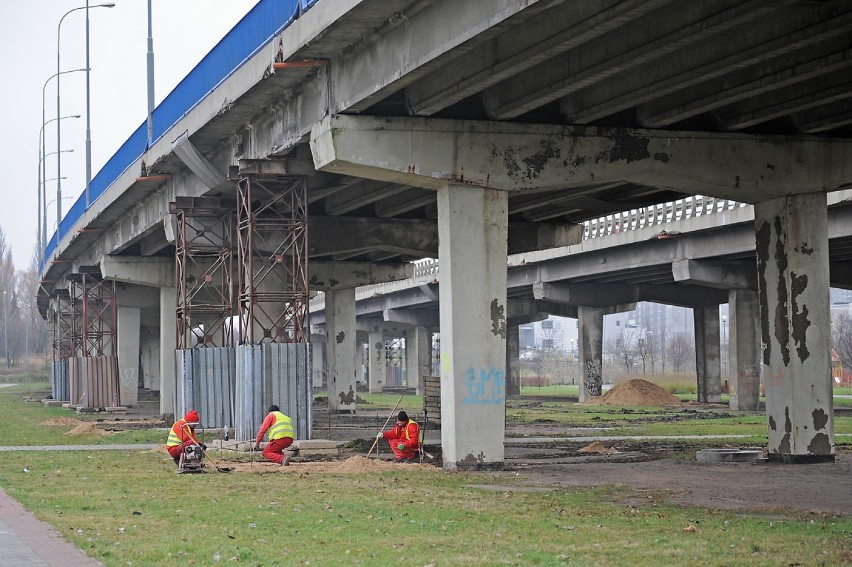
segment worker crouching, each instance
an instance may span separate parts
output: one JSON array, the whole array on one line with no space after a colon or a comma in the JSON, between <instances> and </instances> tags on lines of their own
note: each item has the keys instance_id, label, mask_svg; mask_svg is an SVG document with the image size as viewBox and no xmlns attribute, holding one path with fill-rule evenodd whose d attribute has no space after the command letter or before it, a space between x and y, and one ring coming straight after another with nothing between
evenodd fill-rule
<instances>
[{"instance_id":1,"label":"worker crouching","mask_svg":"<svg viewBox=\"0 0 852 567\"><path fill-rule=\"evenodd\" d=\"M394 428L387 431L378 433L376 438L388 440L390 447L394 454L396 461L412 461L417 459L420 447L420 429L417 423L409 419L405 411L400 411L398 415L396 424Z\"/></svg>"},{"instance_id":2,"label":"worker crouching","mask_svg":"<svg viewBox=\"0 0 852 567\"><path fill-rule=\"evenodd\" d=\"M200 421L198 413L193 408L187 412L185 416L174 423L168 435L166 446L168 452L174 460L176 465L180 464L180 459L181 455L187 446L196 445L206 450L206 445L202 444L195 436L194 428Z\"/></svg>"},{"instance_id":3,"label":"worker crouching","mask_svg":"<svg viewBox=\"0 0 852 567\"><path fill-rule=\"evenodd\" d=\"M284 455L284 450L292 444L294 439L294 432L291 418L280 412L280 408L276 405L271 405L265 418L257 434L255 446L255 450L259 450L261 441L268 430L269 436L269 442L264 449L262 454L266 459L285 467L289 462L289 457Z\"/></svg>"}]
</instances>

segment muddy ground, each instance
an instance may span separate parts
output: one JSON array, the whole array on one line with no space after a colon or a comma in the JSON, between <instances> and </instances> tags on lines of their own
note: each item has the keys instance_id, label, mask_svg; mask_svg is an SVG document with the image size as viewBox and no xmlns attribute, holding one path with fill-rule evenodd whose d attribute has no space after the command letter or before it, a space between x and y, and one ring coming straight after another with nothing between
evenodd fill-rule
<instances>
[{"instance_id":1,"label":"muddy ground","mask_svg":"<svg viewBox=\"0 0 852 567\"><path fill-rule=\"evenodd\" d=\"M699 463L693 457L698 450L712 448L766 449L743 444L721 442L710 446L687 441L659 441L603 442L605 449L616 449L617 453L582 453L581 449L589 445L588 440L577 442L563 440L566 434L587 437L607 434L604 428L567 428L546 421L524 425L507 425L504 474L523 478L530 487L562 489L574 486L621 485L634 489L636 502L661 499L671 503L766 514L787 514L852 515L852 445L838 445L838 455L834 463L810 464L783 464L765 461L757 463ZM345 449L341 458L354 454L362 454L372 442L372 434L387 418L367 409L360 411L361 416L337 416L329 417L322 407L315 407L314 433L317 437L341 440L362 439ZM728 415L728 407L721 405L713 407L685 408L682 418L698 420ZM439 431L427 424L427 450L440 460ZM556 439L517 444L517 439L538 439L542 436ZM385 446L384 458L390 456Z\"/></svg>"},{"instance_id":2,"label":"muddy ground","mask_svg":"<svg viewBox=\"0 0 852 567\"><path fill-rule=\"evenodd\" d=\"M721 442L709 446L688 441L603 441L602 446L618 452L584 453L580 451L589 441L565 440L569 436L593 437L607 434L606 428L567 428L545 420L539 423L507 426L504 475L519 478L532 489L565 489L573 486L620 485L634 489L634 503L664 500L671 503L764 514L784 514L852 515L852 443L838 441L836 462L820 464L738 463L698 463L693 457L699 449L730 447L756 449L765 448ZM335 457L294 456L289 467L278 467L265 462L255 453L253 462L237 463L227 460L223 464L236 468L231 474L275 472L294 475L309 472L376 472L395 467L420 467L441 473L440 433L433 424L427 424L426 449L436 458L421 465L369 462L364 459L375 438L375 433L387 420L387 409L375 410L364 404L355 415L329 415L322 403L314 405L313 438L337 440L341 443L341 454ZM675 419L701 419L728 415L727 406L686 407ZM144 421L145 408L140 406L123 418L129 427L151 427L151 422ZM390 460L391 454L385 443L380 454L381 459ZM537 402L526 397L509 403L525 405Z\"/></svg>"}]
</instances>

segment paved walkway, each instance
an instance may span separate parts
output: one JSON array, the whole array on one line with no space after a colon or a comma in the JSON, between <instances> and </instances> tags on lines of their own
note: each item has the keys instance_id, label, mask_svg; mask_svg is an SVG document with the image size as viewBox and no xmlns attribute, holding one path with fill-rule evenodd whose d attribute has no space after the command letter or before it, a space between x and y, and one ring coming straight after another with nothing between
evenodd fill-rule
<instances>
[{"instance_id":1,"label":"paved walkway","mask_svg":"<svg viewBox=\"0 0 852 567\"><path fill-rule=\"evenodd\" d=\"M39 520L32 514L0 488L0 564L4 567L30 567L34 566L65 567L87 567L103 565L88 556L46 523Z\"/></svg>"}]
</instances>

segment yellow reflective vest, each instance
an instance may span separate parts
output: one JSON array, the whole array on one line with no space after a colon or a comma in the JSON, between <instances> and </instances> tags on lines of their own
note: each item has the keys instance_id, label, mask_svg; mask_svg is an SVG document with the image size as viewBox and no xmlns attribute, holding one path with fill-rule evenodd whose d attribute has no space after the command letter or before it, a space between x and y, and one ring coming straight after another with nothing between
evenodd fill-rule
<instances>
[{"instance_id":1,"label":"yellow reflective vest","mask_svg":"<svg viewBox=\"0 0 852 567\"><path fill-rule=\"evenodd\" d=\"M274 424L270 428L268 432L269 438L270 441L286 437L295 438L294 432L292 424L292 419L279 411L272 412L276 419Z\"/></svg>"}]
</instances>

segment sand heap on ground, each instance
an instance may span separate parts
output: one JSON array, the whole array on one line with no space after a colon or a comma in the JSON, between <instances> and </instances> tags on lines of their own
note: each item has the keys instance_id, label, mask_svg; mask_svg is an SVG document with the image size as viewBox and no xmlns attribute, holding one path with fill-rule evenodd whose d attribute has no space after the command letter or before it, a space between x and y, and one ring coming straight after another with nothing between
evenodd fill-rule
<instances>
[{"instance_id":1,"label":"sand heap on ground","mask_svg":"<svg viewBox=\"0 0 852 567\"><path fill-rule=\"evenodd\" d=\"M77 436L90 435L95 435L102 436L109 435L109 432L99 429L95 423L91 422L82 422L76 427L64 434L67 435Z\"/></svg>"},{"instance_id":2,"label":"sand heap on ground","mask_svg":"<svg viewBox=\"0 0 852 567\"><path fill-rule=\"evenodd\" d=\"M583 402L582 405L605 405L628 406L676 406L683 405L680 399L655 384L642 379L632 379L619 384L600 397L594 397Z\"/></svg>"}]
</instances>

